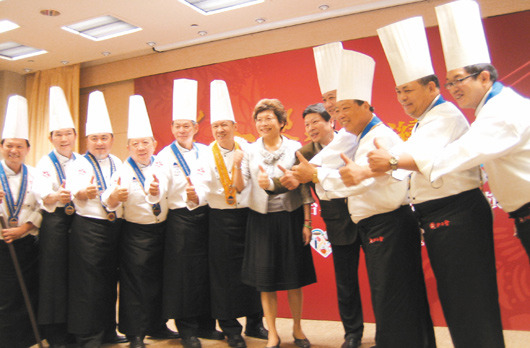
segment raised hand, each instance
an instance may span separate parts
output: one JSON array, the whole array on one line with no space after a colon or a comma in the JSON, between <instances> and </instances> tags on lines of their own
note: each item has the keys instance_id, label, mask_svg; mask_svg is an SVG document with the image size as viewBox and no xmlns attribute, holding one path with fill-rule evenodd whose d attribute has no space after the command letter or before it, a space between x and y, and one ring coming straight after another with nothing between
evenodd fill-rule
<instances>
[{"instance_id":1,"label":"raised hand","mask_svg":"<svg viewBox=\"0 0 530 348\"><path fill-rule=\"evenodd\" d=\"M126 202L128 198L128 190L126 187L122 187L121 184L121 177L119 177L117 181L117 185L114 189L113 193L110 195L113 195L116 200L120 202Z\"/></svg>"},{"instance_id":2,"label":"raised hand","mask_svg":"<svg viewBox=\"0 0 530 348\"><path fill-rule=\"evenodd\" d=\"M278 167L284 174L280 179L280 183L286 188L289 190L293 190L297 188L300 184L300 183L294 176L292 171L286 169L280 165L277 165Z\"/></svg>"},{"instance_id":3,"label":"raised hand","mask_svg":"<svg viewBox=\"0 0 530 348\"><path fill-rule=\"evenodd\" d=\"M150 184L149 190L149 194L152 196L157 196L160 194L159 185L159 181L155 174L153 174L153 180Z\"/></svg>"},{"instance_id":4,"label":"raised hand","mask_svg":"<svg viewBox=\"0 0 530 348\"><path fill-rule=\"evenodd\" d=\"M65 189L65 187L66 181L64 180L59 188L57 192L59 202L63 204L67 204L67 203L71 202L71 193L70 191Z\"/></svg>"},{"instance_id":5,"label":"raised hand","mask_svg":"<svg viewBox=\"0 0 530 348\"><path fill-rule=\"evenodd\" d=\"M345 166L339 168L339 173L343 182L347 186L352 186L360 184L366 178L365 173L365 169L357 164L343 153L340 154L341 159L345 162Z\"/></svg>"},{"instance_id":6,"label":"raised hand","mask_svg":"<svg viewBox=\"0 0 530 348\"><path fill-rule=\"evenodd\" d=\"M317 170L316 167L309 163L309 161L297 150L296 155L299 161L298 165L292 167L291 170L295 179L300 183L306 183L312 181L313 177Z\"/></svg>"},{"instance_id":7,"label":"raised hand","mask_svg":"<svg viewBox=\"0 0 530 348\"><path fill-rule=\"evenodd\" d=\"M97 185L93 183L95 178L96 177L92 176L90 182L90 183L86 188L86 195L88 199L93 199L97 197L98 192Z\"/></svg>"},{"instance_id":8,"label":"raised hand","mask_svg":"<svg viewBox=\"0 0 530 348\"><path fill-rule=\"evenodd\" d=\"M388 150L381 144L379 139L375 137L374 142L376 149L369 152L368 155L368 161L370 169L374 172L383 173L388 171L391 169L390 162L391 156Z\"/></svg>"},{"instance_id":9,"label":"raised hand","mask_svg":"<svg viewBox=\"0 0 530 348\"><path fill-rule=\"evenodd\" d=\"M260 165L259 166L258 183L260 187L261 188L265 190L269 188L270 184L270 179L264 168Z\"/></svg>"},{"instance_id":10,"label":"raised hand","mask_svg":"<svg viewBox=\"0 0 530 348\"><path fill-rule=\"evenodd\" d=\"M199 202L198 196L192 183L189 177L190 176L186 176L187 183L186 188L187 200L195 203L198 204Z\"/></svg>"}]
</instances>

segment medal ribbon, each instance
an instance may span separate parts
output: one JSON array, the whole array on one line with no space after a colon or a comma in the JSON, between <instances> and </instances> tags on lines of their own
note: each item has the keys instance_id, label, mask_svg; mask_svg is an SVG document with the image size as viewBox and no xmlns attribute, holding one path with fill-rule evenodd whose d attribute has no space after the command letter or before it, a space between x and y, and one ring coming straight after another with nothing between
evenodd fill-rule
<instances>
[{"instance_id":1,"label":"medal ribbon","mask_svg":"<svg viewBox=\"0 0 530 348\"><path fill-rule=\"evenodd\" d=\"M87 152L84 156L90 163L93 167L96 178L98 190L99 194L101 202L101 194L105 191L107 187L100 165L96 159L91 153ZM111 166L111 178L116 169L114 162L110 156L108 156ZM105 206L101 203L102 208L106 211L108 217L112 222L115 218L112 221L110 218L114 213L107 210Z\"/></svg>"},{"instance_id":2,"label":"medal ribbon","mask_svg":"<svg viewBox=\"0 0 530 348\"><path fill-rule=\"evenodd\" d=\"M503 88L503 86L500 82L496 81L493 85L491 91L486 98L484 105L492 98L500 93Z\"/></svg>"},{"instance_id":3,"label":"medal ribbon","mask_svg":"<svg viewBox=\"0 0 530 348\"><path fill-rule=\"evenodd\" d=\"M15 206L14 201L3 165L0 164L0 179L3 189L5 193L5 197L9 212L9 222L14 219L14 221L18 222L18 216L20 212L26 193L27 183L27 167L22 163L22 178L17 201ZM15 227L14 225L9 227Z\"/></svg>"},{"instance_id":4,"label":"medal ribbon","mask_svg":"<svg viewBox=\"0 0 530 348\"><path fill-rule=\"evenodd\" d=\"M381 121L377 116L376 116L374 114L371 120L367 126L366 126L361 135L359 140L363 138L372 128L382 122Z\"/></svg>"},{"instance_id":5,"label":"medal ribbon","mask_svg":"<svg viewBox=\"0 0 530 348\"><path fill-rule=\"evenodd\" d=\"M48 155L54 166L56 170L59 179L59 183L61 186L66 179L66 178L65 174L61 165L56 155L55 155L54 151L51 151ZM65 208L69 206L70 206L75 209L73 203L74 202L70 202L66 204L65 203ZM75 156L72 152L72 155L74 158L75 161Z\"/></svg>"},{"instance_id":6,"label":"medal ribbon","mask_svg":"<svg viewBox=\"0 0 530 348\"><path fill-rule=\"evenodd\" d=\"M130 157L127 160L129 164L132 168L141 184L141 186L145 194L147 195L147 193L144 188L145 178L143 174L139 168L134 160ZM159 203L155 203L157 204L152 204L152 209L155 216L159 215L161 211L161 208ZM151 163L153 163L154 159L153 155L152 157L151 155Z\"/></svg>"},{"instance_id":7,"label":"medal ribbon","mask_svg":"<svg viewBox=\"0 0 530 348\"><path fill-rule=\"evenodd\" d=\"M186 176L189 176L191 171L186 161L178 148L175 143L174 141L170 146L173 152L179 163L181 168ZM198 160L198 149L194 142L193 147L196 152L196 157Z\"/></svg>"},{"instance_id":8,"label":"medal ribbon","mask_svg":"<svg viewBox=\"0 0 530 348\"><path fill-rule=\"evenodd\" d=\"M230 177L227 170L226 165L221 154L220 148L216 140L212 147L215 162L219 172L221 182L223 186L225 194L225 200L227 204L232 205L236 205L236 191L233 185L233 181ZM239 143L235 142L235 150L240 149ZM235 170L235 164L232 168L232 174Z\"/></svg>"}]
</instances>

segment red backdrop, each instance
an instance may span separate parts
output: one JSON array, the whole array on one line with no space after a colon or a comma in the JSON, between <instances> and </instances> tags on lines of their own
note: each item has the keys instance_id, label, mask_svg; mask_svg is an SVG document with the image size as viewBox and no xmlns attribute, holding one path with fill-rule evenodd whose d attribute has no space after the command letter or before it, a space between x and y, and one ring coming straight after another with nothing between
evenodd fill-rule
<instances>
[{"instance_id":1,"label":"red backdrop","mask_svg":"<svg viewBox=\"0 0 530 348\"><path fill-rule=\"evenodd\" d=\"M240 135L251 142L258 136L250 116L254 106L261 98L279 98L288 110L289 122L285 129L286 135L303 143L308 142L301 115L305 107L321 100L311 48L306 48L179 71L141 78L135 81L135 92L144 96L155 135L160 144L158 150L174 140L170 130L172 107L172 80L179 78L189 78L199 81L198 104L200 129L196 140L207 144L213 140L209 126L209 82L215 79L225 80L229 89ZM520 330L530 330L530 270L529 261L520 243L514 236L514 224L502 210L497 207L493 197L489 194L495 215L494 229L501 311L505 329ZM530 95L529 29L530 11L488 18L484 22L493 63L499 71L500 80L525 95ZM393 77L377 36L343 42L345 49L352 49L369 55L375 59L376 65L372 102L379 117L405 139L410 133L413 123L396 101ZM339 320L332 257L325 257L313 250L318 282L305 288L304 319ZM424 247L423 250L425 275L433 320L436 326L446 326L436 290L436 282ZM427 30L434 67L443 85L445 69L438 28L434 27ZM364 258L361 253L360 279L365 321L374 322ZM279 315L285 317L290 316L284 293L280 295ZM318 214L319 207L315 204L313 209L316 228L326 229ZM472 111L466 110L466 116L473 122ZM442 89L445 99L452 100L448 92Z\"/></svg>"}]
</instances>

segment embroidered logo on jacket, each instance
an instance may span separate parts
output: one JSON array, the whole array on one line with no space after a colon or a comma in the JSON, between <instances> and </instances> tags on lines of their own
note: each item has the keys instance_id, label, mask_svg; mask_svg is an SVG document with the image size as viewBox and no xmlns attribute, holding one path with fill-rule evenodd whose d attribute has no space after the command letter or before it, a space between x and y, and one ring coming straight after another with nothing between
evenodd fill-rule
<instances>
[{"instance_id":1,"label":"embroidered logo on jacket","mask_svg":"<svg viewBox=\"0 0 530 348\"><path fill-rule=\"evenodd\" d=\"M378 242L382 242L384 241L384 237L382 236L378 237L372 238L369 239L369 244L372 244Z\"/></svg>"},{"instance_id":2,"label":"embroidered logo on jacket","mask_svg":"<svg viewBox=\"0 0 530 348\"><path fill-rule=\"evenodd\" d=\"M432 230L434 230L440 227L446 227L450 225L450 221L449 220L445 220L441 222L432 222L429 224L429 228Z\"/></svg>"}]
</instances>

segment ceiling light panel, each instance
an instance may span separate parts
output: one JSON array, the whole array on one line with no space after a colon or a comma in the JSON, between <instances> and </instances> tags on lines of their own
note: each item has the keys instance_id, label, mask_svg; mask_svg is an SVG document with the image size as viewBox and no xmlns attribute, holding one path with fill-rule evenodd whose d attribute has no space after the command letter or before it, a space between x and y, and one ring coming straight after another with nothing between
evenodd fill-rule
<instances>
[{"instance_id":1,"label":"ceiling light panel","mask_svg":"<svg viewBox=\"0 0 530 348\"><path fill-rule=\"evenodd\" d=\"M177 0L180 2L192 8L200 13L205 15L209 15L226 11L233 10L244 7L256 4L263 3L265 0Z\"/></svg>"},{"instance_id":2,"label":"ceiling light panel","mask_svg":"<svg viewBox=\"0 0 530 348\"><path fill-rule=\"evenodd\" d=\"M109 15L106 15L77 23L67 26L63 26L62 29L77 34L94 41L100 41L136 32L143 29Z\"/></svg>"},{"instance_id":3,"label":"ceiling light panel","mask_svg":"<svg viewBox=\"0 0 530 348\"><path fill-rule=\"evenodd\" d=\"M0 33L6 32L14 29L19 28L19 27L20 26L15 23L8 20L0 20Z\"/></svg>"},{"instance_id":4,"label":"ceiling light panel","mask_svg":"<svg viewBox=\"0 0 530 348\"><path fill-rule=\"evenodd\" d=\"M40 49L27 46L13 42L7 42L3 43L0 43L0 58L8 60L16 60L47 53L47 51Z\"/></svg>"}]
</instances>

